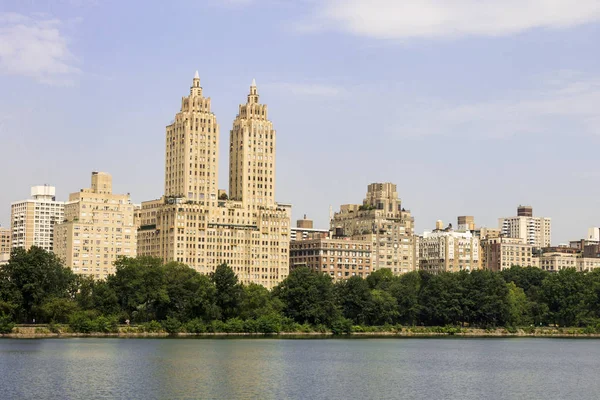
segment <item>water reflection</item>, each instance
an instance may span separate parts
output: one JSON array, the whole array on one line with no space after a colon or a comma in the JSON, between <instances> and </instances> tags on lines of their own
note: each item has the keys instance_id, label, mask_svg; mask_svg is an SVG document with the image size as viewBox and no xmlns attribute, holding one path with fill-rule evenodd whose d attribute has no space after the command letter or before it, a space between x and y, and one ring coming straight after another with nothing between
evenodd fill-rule
<instances>
[{"instance_id":1,"label":"water reflection","mask_svg":"<svg viewBox=\"0 0 600 400\"><path fill-rule=\"evenodd\" d=\"M414 399L444 399L448 398L477 399L597 398L600 388L596 375L600 364L600 348L594 340L536 339L365 339L361 340L205 339L88 339L0 340L0 391L2 399L320 399L370 399L391 398Z\"/></svg>"}]
</instances>

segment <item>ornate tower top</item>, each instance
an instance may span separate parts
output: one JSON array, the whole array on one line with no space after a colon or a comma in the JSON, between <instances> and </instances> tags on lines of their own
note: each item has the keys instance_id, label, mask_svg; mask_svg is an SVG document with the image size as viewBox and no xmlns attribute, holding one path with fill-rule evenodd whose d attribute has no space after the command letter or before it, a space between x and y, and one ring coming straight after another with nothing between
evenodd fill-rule
<instances>
[{"instance_id":1,"label":"ornate tower top","mask_svg":"<svg viewBox=\"0 0 600 400\"><path fill-rule=\"evenodd\" d=\"M198 71L196 71L193 80L192 86L190 89L190 96L202 96L202 88L200 85L200 79Z\"/></svg>"},{"instance_id":2,"label":"ornate tower top","mask_svg":"<svg viewBox=\"0 0 600 400\"><path fill-rule=\"evenodd\" d=\"M259 96L257 92L257 88L255 79L254 78L250 87L250 93L248 96L248 104L258 104L259 102Z\"/></svg>"}]
</instances>

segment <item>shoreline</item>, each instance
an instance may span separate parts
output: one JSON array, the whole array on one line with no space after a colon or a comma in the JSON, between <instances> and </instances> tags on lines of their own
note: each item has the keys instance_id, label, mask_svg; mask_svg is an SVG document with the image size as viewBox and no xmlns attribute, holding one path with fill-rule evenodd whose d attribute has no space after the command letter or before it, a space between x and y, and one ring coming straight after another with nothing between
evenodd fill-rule
<instances>
[{"instance_id":1,"label":"shoreline","mask_svg":"<svg viewBox=\"0 0 600 400\"><path fill-rule=\"evenodd\" d=\"M600 338L600 333L583 333L581 328L538 328L533 332L527 332L521 328L511 333L504 328L489 329L461 328L459 332L444 332L426 331L437 327L405 327L402 331L354 332L347 334L335 335L331 332L290 332L268 333L185 333L185 332L170 334L166 332L140 332L122 331L110 333L96 332L92 333L56 332L49 332L46 326L41 325L36 327L28 326L17 326L14 333L0 334L0 338L26 339L61 338L300 338L308 339L313 338L422 338L441 338L445 337L464 338L592 338Z\"/></svg>"}]
</instances>

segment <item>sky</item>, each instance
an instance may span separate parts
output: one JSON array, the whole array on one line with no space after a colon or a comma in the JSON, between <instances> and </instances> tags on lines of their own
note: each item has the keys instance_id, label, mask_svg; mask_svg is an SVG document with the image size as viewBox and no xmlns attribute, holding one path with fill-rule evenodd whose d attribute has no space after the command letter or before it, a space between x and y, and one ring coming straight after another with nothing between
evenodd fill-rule
<instances>
[{"instance_id":1,"label":"sky","mask_svg":"<svg viewBox=\"0 0 600 400\"><path fill-rule=\"evenodd\" d=\"M515 215L518 204L533 205L534 215L553 218L553 245L585 237L589 226L600 226L600 0L183 0L163 1L81 0L0 0L0 217L1 226L10 226L10 203L29 197L30 186L44 184L56 186L58 200L66 200L70 193L89 186L92 170L112 173L114 192L131 194L134 203L157 198L163 194L165 127L179 110L181 97L187 95L196 69L221 127L219 186L227 189L229 133L240 103L244 103L253 77L277 132L276 197L279 202L293 204L293 220L305 214L319 227L327 227L330 205L336 211L341 204L362 203L369 182L395 182L404 207L412 211L418 233L434 227L436 219L455 224L457 215L473 215L478 226L497 227L497 218Z\"/></svg>"}]
</instances>

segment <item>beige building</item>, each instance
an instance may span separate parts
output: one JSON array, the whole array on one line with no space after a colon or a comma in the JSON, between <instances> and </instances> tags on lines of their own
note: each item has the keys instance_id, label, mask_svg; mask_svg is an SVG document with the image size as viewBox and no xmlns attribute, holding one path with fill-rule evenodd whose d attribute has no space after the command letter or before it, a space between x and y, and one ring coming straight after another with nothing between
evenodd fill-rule
<instances>
[{"instance_id":1,"label":"beige building","mask_svg":"<svg viewBox=\"0 0 600 400\"><path fill-rule=\"evenodd\" d=\"M0 227L0 265L7 263L10 258L11 248L11 233L10 229L6 228Z\"/></svg>"},{"instance_id":2,"label":"beige building","mask_svg":"<svg viewBox=\"0 0 600 400\"><path fill-rule=\"evenodd\" d=\"M470 271L480 269L480 243L478 238L473 235L470 231L463 232L455 231L450 227L444 229L437 229L432 232L426 232L418 239L419 270L436 273L441 272L449 272Z\"/></svg>"},{"instance_id":3,"label":"beige building","mask_svg":"<svg viewBox=\"0 0 600 400\"><path fill-rule=\"evenodd\" d=\"M365 278L372 272L372 259L371 244L368 242L343 238L330 238L324 237L320 238L308 239L291 242L290 247L290 269L301 267L309 267L310 269L330 275L335 280L347 279L353 276L359 276Z\"/></svg>"},{"instance_id":4,"label":"beige building","mask_svg":"<svg viewBox=\"0 0 600 400\"><path fill-rule=\"evenodd\" d=\"M525 244L521 239L502 237L493 237L481 241L482 253L482 267L494 271L501 271L505 269L509 269L513 266L530 267L539 267L539 259L534 255L535 248L530 244Z\"/></svg>"},{"instance_id":5,"label":"beige building","mask_svg":"<svg viewBox=\"0 0 600 400\"><path fill-rule=\"evenodd\" d=\"M268 119L267 106L260 103L255 81L252 83L246 103L241 105L230 134L230 196L218 188L219 138L219 126L211 108L211 99L204 96L197 73L193 80L189 96L182 98L180 110L166 130L165 196L158 200L143 203L139 213L138 254L159 257L165 262L174 261L185 263L200 273L209 274L220 264L227 263L236 273L240 282L260 284L268 288L274 287L289 274L289 250L291 205L275 203L275 151L276 133Z\"/></svg>"},{"instance_id":6,"label":"beige building","mask_svg":"<svg viewBox=\"0 0 600 400\"><path fill-rule=\"evenodd\" d=\"M55 194L55 187L46 185L36 186L31 188L31 199L11 203L11 247L28 249L32 246L36 246L48 251L53 251L54 245L54 229L55 225L63 220L64 216L64 202L56 201Z\"/></svg>"},{"instance_id":7,"label":"beige building","mask_svg":"<svg viewBox=\"0 0 600 400\"><path fill-rule=\"evenodd\" d=\"M73 272L102 279L115 272L114 262L119 256L135 257L137 252L136 231L134 220L134 206L131 202L129 194L112 194L112 178L109 174L101 172L93 172L91 179L91 188L83 189L70 195L65 207L64 222L55 227L55 237L56 241L55 252Z\"/></svg>"},{"instance_id":8,"label":"beige building","mask_svg":"<svg viewBox=\"0 0 600 400\"><path fill-rule=\"evenodd\" d=\"M551 272L557 272L563 269L572 268L578 268L579 266L578 260L581 258L578 249L567 247L549 247L543 249L539 257L539 267L544 270Z\"/></svg>"},{"instance_id":9,"label":"beige building","mask_svg":"<svg viewBox=\"0 0 600 400\"><path fill-rule=\"evenodd\" d=\"M504 218L499 218L499 227L502 231L502 235L506 237L519 238L525 243L529 244L536 248L549 247L551 244L551 219L547 217L533 217L533 209L529 206L519 206L517 212L517 216Z\"/></svg>"},{"instance_id":10,"label":"beige building","mask_svg":"<svg viewBox=\"0 0 600 400\"><path fill-rule=\"evenodd\" d=\"M458 216L457 221L458 219L457 231L462 232L470 231L474 231L476 227L475 225L475 221L473 216Z\"/></svg>"},{"instance_id":11,"label":"beige building","mask_svg":"<svg viewBox=\"0 0 600 400\"><path fill-rule=\"evenodd\" d=\"M314 238L324 237L328 237L330 233L328 229L321 229L315 228L312 220L306 218L306 214L302 220L297 220L295 228L291 228L290 235L290 241L302 240Z\"/></svg>"},{"instance_id":12,"label":"beige building","mask_svg":"<svg viewBox=\"0 0 600 400\"><path fill-rule=\"evenodd\" d=\"M339 212L335 213L331 222L331 230L335 236L344 236L357 240L372 243L373 260L372 269L389 268L396 275L415 270L417 259L415 252L416 243L414 233L414 220L409 211L402 208L395 183L374 183L369 185L366 197L362 205L354 204L342 205Z\"/></svg>"}]
</instances>

